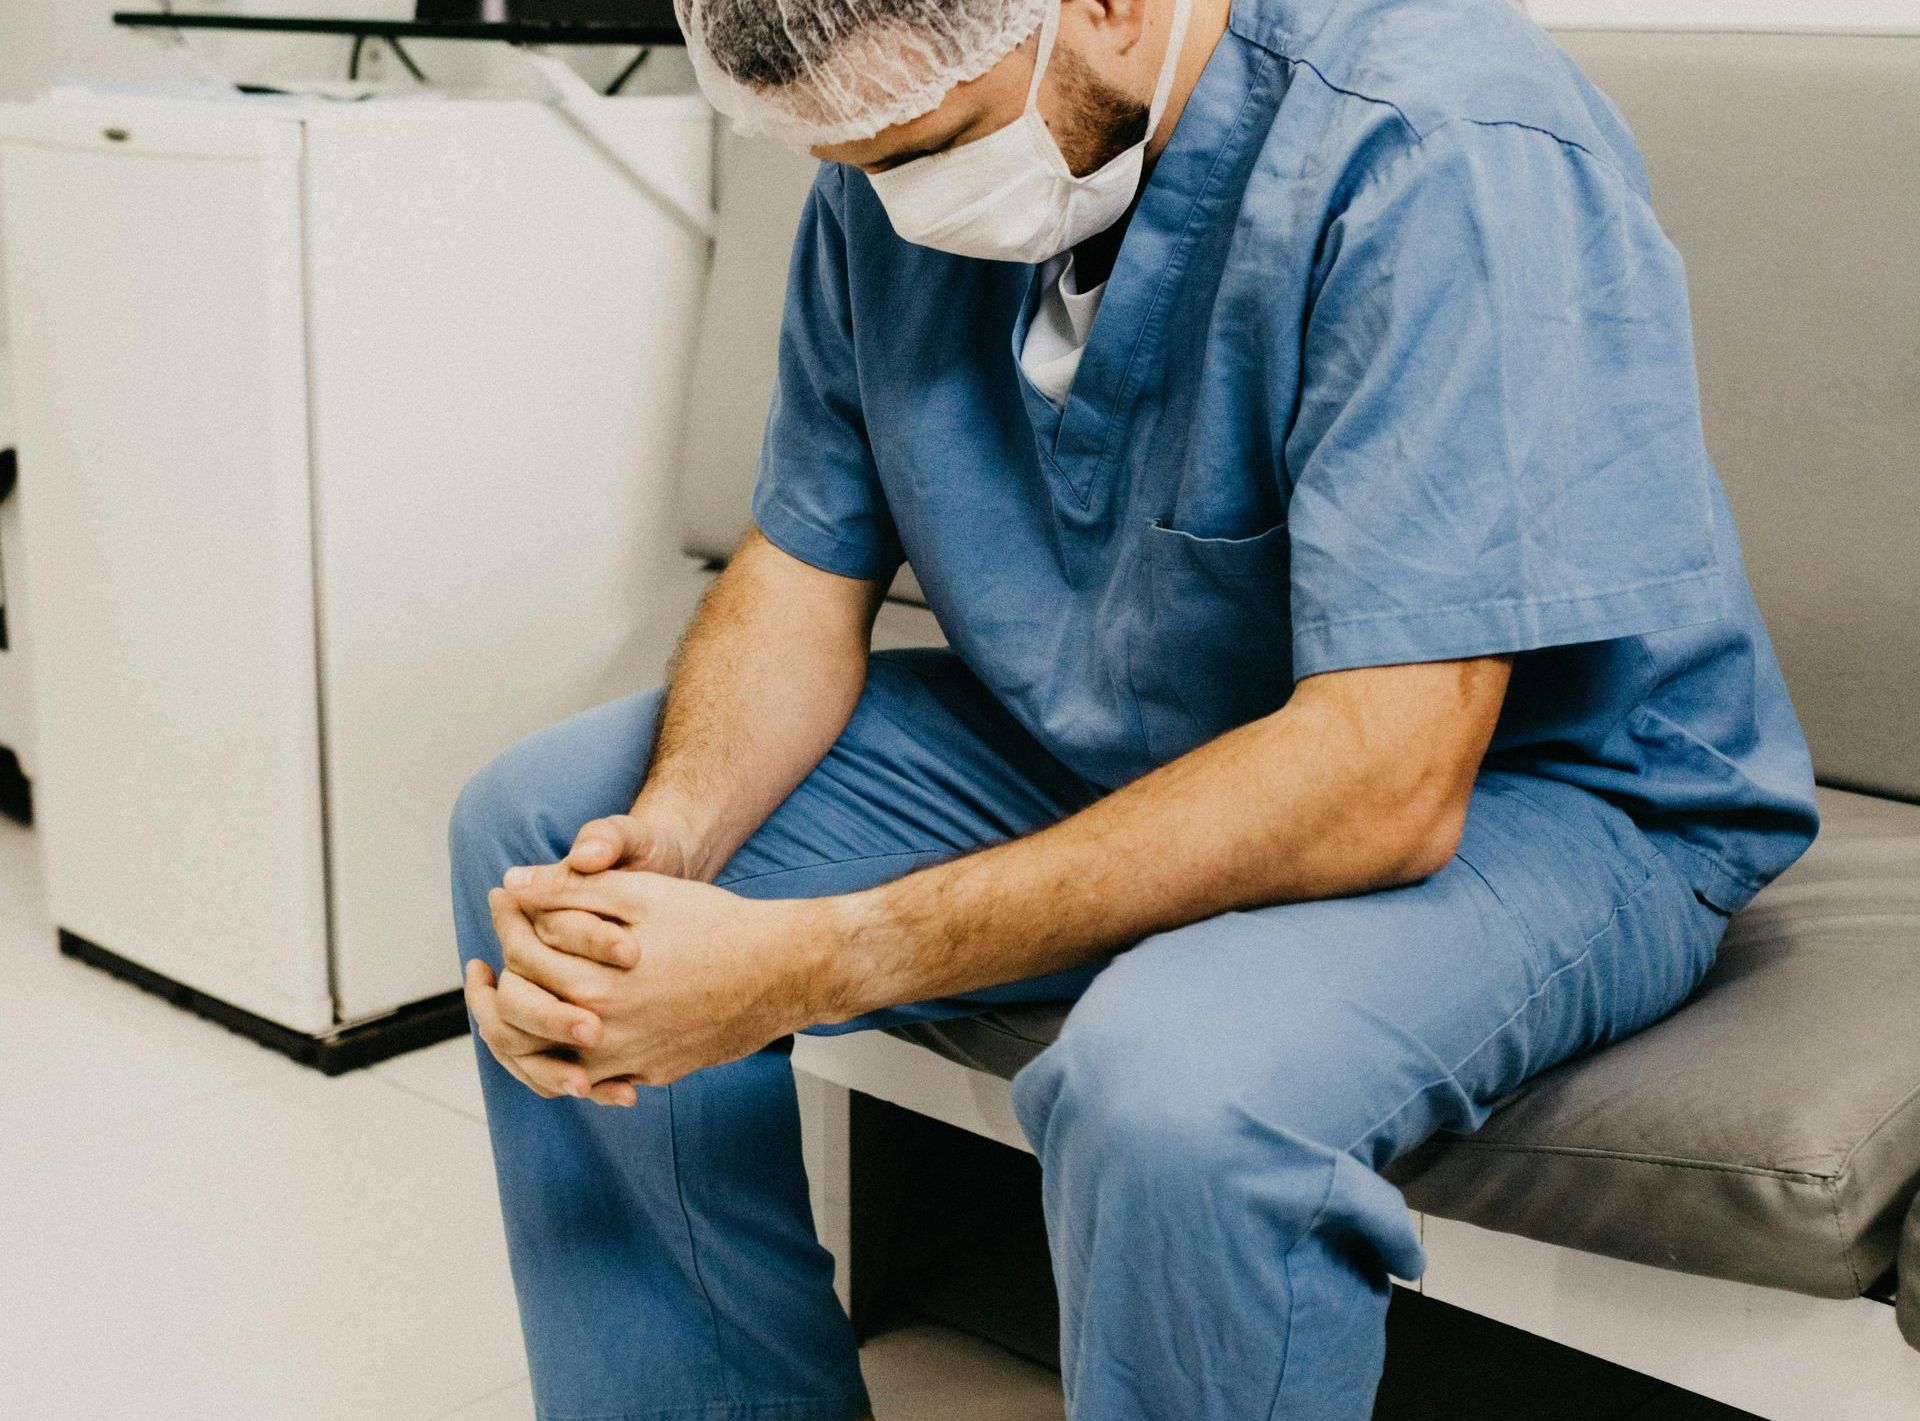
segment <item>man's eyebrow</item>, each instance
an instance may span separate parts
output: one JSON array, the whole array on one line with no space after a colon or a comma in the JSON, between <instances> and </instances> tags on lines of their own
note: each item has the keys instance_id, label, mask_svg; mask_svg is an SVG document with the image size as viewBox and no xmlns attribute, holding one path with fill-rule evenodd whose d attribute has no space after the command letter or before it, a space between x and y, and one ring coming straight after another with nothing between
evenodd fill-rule
<instances>
[{"instance_id":1,"label":"man's eyebrow","mask_svg":"<svg viewBox=\"0 0 1920 1421\"><path fill-rule=\"evenodd\" d=\"M899 163L945 151L953 146L954 138L950 136L939 143L935 145L912 149L890 155L885 161L890 165Z\"/></svg>"},{"instance_id":2,"label":"man's eyebrow","mask_svg":"<svg viewBox=\"0 0 1920 1421\"><path fill-rule=\"evenodd\" d=\"M911 149L887 155L885 158L877 160L871 165L878 171L883 171L926 156L945 151L952 146L952 140L949 139L936 146Z\"/></svg>"},{"instance_id":3,"label":"man's eyebrow","mask_svg":"<svg viewBox=\"0 0 1920 1421\"><path fill-rule=\"evenodd\" d=\"M923 146L888 155L879 161L880 170L900 165L918 158L945 151L955 146L959 139L974 126L975 118L970 116L939 141Z\"/></svg>"}]
</instances>

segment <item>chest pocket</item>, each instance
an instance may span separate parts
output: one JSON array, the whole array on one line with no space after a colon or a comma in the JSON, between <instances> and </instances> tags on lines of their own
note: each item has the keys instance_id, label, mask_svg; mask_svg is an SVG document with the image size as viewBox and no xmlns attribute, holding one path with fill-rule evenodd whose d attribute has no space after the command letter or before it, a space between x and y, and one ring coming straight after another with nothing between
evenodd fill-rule
<instances>
[{"instance_id":1,"label":"chest pocket","mask_svg":"<svg viewBox=\"0 0 1920 1421\"><path fill-rule=\"evenodd\" d=\"M1162 763L1230 729L1277 710L1292 692L1288 535L1285 521L1244 539L1200 537L1155 520L1143 531L1142 560L1145 592L1129 651L1129 673L1151 757Z\"/></svg>"}]
</instances>

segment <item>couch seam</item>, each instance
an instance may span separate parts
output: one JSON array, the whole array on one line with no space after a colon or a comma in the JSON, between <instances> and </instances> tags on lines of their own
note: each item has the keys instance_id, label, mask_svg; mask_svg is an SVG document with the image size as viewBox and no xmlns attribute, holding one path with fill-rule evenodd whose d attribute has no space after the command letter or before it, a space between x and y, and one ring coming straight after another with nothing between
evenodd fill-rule
<instances>
[{"instance_id":1,"label":"couch seam","mask_svg":"<svg viewBox=\"0 0 1920 1421\"><path fill-rule=\"evenodd\" d=\"M983 1030L1000 1035L1005 1039L1039 1047L1044 1049L1053 1043L1014 1030L1000 1022L993 1021L983 1014L955 1019L975 1024ZM1041 1002L1027 1003L1010 1003L1006 1005L1039 1006ZM902 1023L906 1025L927 1024L950 1025L954 1022L934 1023ZM987 1011L997 1011L999 1004L987 1004Z\"/></svg>"},{"instance_id":2,"label":"couch seam","mask_svg":"<svg viewBox=\"0 0 1920 1421\"><path fill-rule=\"evenodd\" d=\"M1539 1154L1591 1159L1661 1168L1690 1169L1712 1172L1803 1181L1822 1187L1839 1178L1838 1174L1784 1169L1775 1167L1744 1165L1681 1157L1648 1155L1590 1147L1530 1144L1478 1139L1465 1135L1455 1135L1442 1143L1447 1148L1462 1147L1522 1154Z\"/></svg>"},{"instance_id":3,"label":"couch seam","mask_svg":"<svg viewBox=\"0 0 1920 1421\"><path fill-rule=\"evenodd\" d=\"M1596 1147L1535 1144L1484 1139L1466 1135L1454 1135L1442 1143L1447 1147L1459 1146L1516 1153L1549 1154L1669 1168L1684 1168L1809 1182L1824 1187L1836 1187L1845 1179L1858 1152L1871 1143L1897 1117L1920 1098L1920 1085L1916 1085L1879 1116L1861 1135L1831 1171L1797 1170L1613 1150Z\"/></svg>"},{"instance_id":4,"label":"couch seam","mask_svg":"<svg viewBox=\"0 0 1920 1421\"><path fill-rule=\"evenodd\" d=\"M1855 1155L1885 1130L1887 1126L1920 1096L1920 1086L1915 1086L1892 1105L1866 1129L1842 1158L1829 1187L1838 1243L1857 1293L1864 1293L1869 1283L1862 1281L1854 1244L1848 1241L1842 1210L1841 1194Z\"/></svg>"},{"instance_id":5,"label":"couch seam","mask_svg":"<svg viewBox=\"0 0 1920 1421\"><path fill-rule=\"evenodd\" d=\"M1841 1159L1833 1177L1838 1178L1848 1170L1855 1155L1870 1142L1897 1116L1901 1113L1920 1096L1920 1085L1916 1085L1894 1103L1866 1129Z\"/></svg>"},{"instance_id":6,"label":"couch seam","mask_svg":"<svg viewBox=\"0 0 1920 1421\"><path fill-rule=\"evenodd\" d=\"M1835 1176L1825 1187L1833 1219L1836 1242L1845 1265L1848 1277L1856 1295L1863 1293L1866 1285L1862 1282L1853 1249L1847 1237L1841 1206L1839 1177Z\"/></svg>"}]
</instances>

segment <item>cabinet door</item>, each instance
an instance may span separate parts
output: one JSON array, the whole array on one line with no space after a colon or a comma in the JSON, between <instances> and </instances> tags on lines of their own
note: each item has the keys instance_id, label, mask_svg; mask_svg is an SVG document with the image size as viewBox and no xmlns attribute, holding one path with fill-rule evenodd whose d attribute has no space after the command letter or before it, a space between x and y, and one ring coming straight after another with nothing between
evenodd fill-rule
<instances>
[{"instance_id":1,"label":"cabinet door","mask_svg":"<svg viewBox=\"0 0 1920 1421\"><path fill-rule=\"evenodd\" d=\"M663 590L678 560L673 502L688 352L705 274L705 250L542 102L454 101L336 105L307 128L314 474L333 924L339 1007L349 1021L458 987L446 835L460 786L508 744L552 722L659 679L639 650L658 640L660 615L687 616ZM625 122L651 181L697 206L707 190L712 112L696 97L622 100L604 119Z\"/></svg>"},{"instance_id":2,"label":"cabinet door","mask_svg":"<svg viewBox=\"0 0 1920 1421\"><path fill-rule=\"evenodd\" d=\"M227 112L194 117L180 105L107 98L14 110L0 124L0 161L18 409L27 626L36 681L36 796L54 923L194 988L297 1029L317 1032L333 1025L322 848L304 355L299 123Z\"/></svg>"}]
</instances>

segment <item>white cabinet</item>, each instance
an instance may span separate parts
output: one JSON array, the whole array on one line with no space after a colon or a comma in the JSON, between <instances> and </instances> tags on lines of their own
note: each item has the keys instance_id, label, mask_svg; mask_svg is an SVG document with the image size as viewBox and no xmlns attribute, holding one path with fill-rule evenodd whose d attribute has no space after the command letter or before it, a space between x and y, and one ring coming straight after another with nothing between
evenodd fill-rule
<instances>
[{"instance_id":1,"label":"white cabinet","mask_svg":"<svg viewBox=\"0 0 1920 1421\"><path fill-rule=\"evenodd\" d=\"M462 1026L448 893L446 819L465 777L518 736L625 689L618 670L674 549L672 490L688 351L707 248L667 207L704 210L710 181L711 114L695 96L639 98L600 105L600 118L641 183L548 104L517 100L190 99L100 92L0 112L0 163L21 463L19 502L35 699L35 796L53 916L70 951L100 950L188 990L195 1005L327 1066L349 1064L388 1043Z\"/></svg>"},{"instance_id":2,"label":"white cabinet","mask_svg":"<svg viewBox=\"0 0 1920 1421\"><path fill-rule=\"evenodd\" d=\"M0 645L0 810L18 818L30 812L27 781L32 763L29 666L18 635L22 612L19 593L22 579L16 503L9 494L15 467L15 444L10 355L4 343L4 329L0 329L0 624L7 632Z\"/></svg>"}]
</instances>

